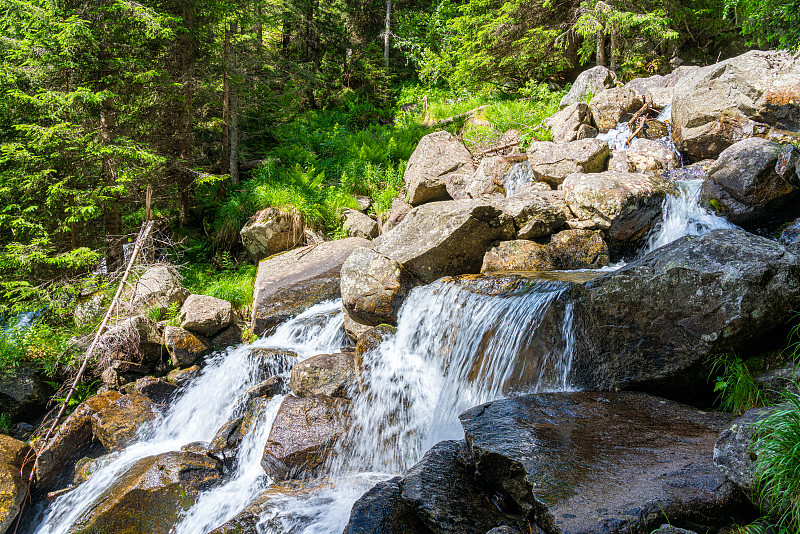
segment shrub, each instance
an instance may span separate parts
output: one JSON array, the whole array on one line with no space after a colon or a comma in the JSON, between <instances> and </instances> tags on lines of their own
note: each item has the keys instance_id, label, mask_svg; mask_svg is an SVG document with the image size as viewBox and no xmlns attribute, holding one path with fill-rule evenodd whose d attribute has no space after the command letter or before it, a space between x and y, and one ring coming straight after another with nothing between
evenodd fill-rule
<instances>
[{"instance_id":1,"label":"shrub","mask_svg":"<svg viewBox=\"0 0 800 534\"><path fill-rule=\"evenodd\" d=\"M715 378L714 391L718 393L718 402L723 410L737 414L742 414L749 409L763 405L764 395L760 386L754 381L750 370L744 361L732 354L724 354L712 357L711 362L711 374L722 373Z\"/></svg>"}]
</instances>

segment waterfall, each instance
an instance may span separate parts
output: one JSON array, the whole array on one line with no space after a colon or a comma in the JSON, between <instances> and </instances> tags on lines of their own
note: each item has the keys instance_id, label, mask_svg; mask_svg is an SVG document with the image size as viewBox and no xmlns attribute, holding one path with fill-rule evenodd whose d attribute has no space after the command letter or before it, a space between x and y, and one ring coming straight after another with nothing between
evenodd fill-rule
<instances>
[{"instance_id":1,"label":"waterfall","mask_svg":"<svg viewBox=\"0 0 800 534\"><path fill-rule=\"evenodd\" d=\"M142 458L180 449L183 445L197 441L210 441L224 423L243 414L245 407L243 394L252 386L267 378L261 361L251 354L251 349L273 347L293 350L302 358L321 353L338 351L345 340L342 331L343 317L340 300L317 305L284 324L271 336L261 339L250 345L245 345L218 353L207 359L201 375L183 389L160 421L144 439L128 447L111 463L98 471L88 480L53 503L34 532L38 534L66 534L72 525L90 509L106 488L125 470ZM249 494L265 484L266 475L258 465L269 430L281 400L277 399L267 406L265 414L240 446L241 461L236 472L224 485L201 497L186 519L187 525L206 524L216 521L222 523L240 511L253 497ZM218 508L225 492L229 493L223 511ZM203 530L191 530L188 526L180 532L193 532L199 534ZM202 520L196 519L204 513L210 517ZM241 491L248 483L254 487ZM254 465L262 471L256 473Z\"/></svg>"},{"instance_id":2,"label":"waterfall","mask_svg":"<svg viewBox=\"0 0 800 534\"><path fill-rule=\"evenodd\" d=\"M641 254L642 256L681 237L688 235L700 235L711 230L717 229L736 228L724 218L708 211L700 205L699 198L702 184L702 180L680 180L675 182L679 190L679 195L667 195L662 205L662 220L651 231L646 244Z\"/></svg>"},{"instance_id":3,"label":"waterfall","mask_svg":"<svg viewBox=\"0 0 800 534\"><path fill-rule=\"evenodd\" d=\"M504 184L505 196L508 197L512 196L518 193L523 186L533 183L535 179L531 168L527 161L512 164L506 173L504 179Z\"/></svg>"},{"instance_id":4,"label":"waterfall","mask_svg":"<svg viewBox=\"0 0 800 534\"><path fill-rule=\"evenodd\" d=\"M339 533L346 525L353 502L377 482L400 473L418 461L433 444L444 439L461 439L464 435L456 417L467 408L500 397L515 389L522 392L568 389L568 376L574 337L570 302L553 309L553 304L566 294L568 283L517 277L489 278L442 280L412 290L400 311L397 331L364 356L361 384L352 394L351 427L322 477L303 492L274 496L261 518L260 532ZM273 347L294 350L302 358L322 353L338 352L344 343L341 301L320 304L280 326L275 334L244 346L218 353L208 358L200 376L182 390L155 428L144 439L122 451L115 460L51 505L35 532L43 534L64 534L88 511L111 483L135 462L147 456L178 450L186 443L211 440L222 424L243 414L245 391L265 378L265 372L250 349ZM173 530L175 534L204 534L233 518L272 484L259 463L282 397L266 402L258 419L240 444L236 466L220 485L201 494ZM552 308L556 318L550 321L546 351L535 345L536 335Z\"/></svg>"}]
</instances>

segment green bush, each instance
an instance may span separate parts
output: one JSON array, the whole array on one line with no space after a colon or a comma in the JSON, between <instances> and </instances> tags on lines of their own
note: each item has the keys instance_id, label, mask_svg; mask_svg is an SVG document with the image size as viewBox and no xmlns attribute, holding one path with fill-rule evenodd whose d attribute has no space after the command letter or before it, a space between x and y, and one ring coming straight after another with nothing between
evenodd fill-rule
<instances>
[{"instance_id":1,"label":"green bush","mask_svg":"<svg viewBox=\"0 0 800 534\"><path fill-rule=\"evenodd\" d=\"M761 501L771 505L771 522L788 532L800 532L800 395L786 392L782 403L776 407L761 421L753 447L756 457L755 464L756 483Z\"/></svg>"},{"instance_id":2,"label":"green bush","mask_svg":"<svg viewBox=\"0 0 800 534\"><path fill-rule=\"evenodd\" d=\"M711 360L711 374L721 373L715 377L714 391L718 393L718 403L723 410L737 414L742 414L749 409L763 405L764 399L764 394L760 386L754 381L750 370L744 361L733 354L715 355Z\"/></svg>"},{"instance_id":3,"label":"green bush","mask_svg":"<svg viewBox=\"0 0 800 534\"><path fill-rule=\"evenodd\" d=\"M194 294L203 294L226 300L238 309L245 310L252 302L253 285L256 272L256 266L247 264L240 265L236 270L215 271L210 265L199 265L195 264L187 267L182 270L184 286Z\"/></svg>"}]
</instances>

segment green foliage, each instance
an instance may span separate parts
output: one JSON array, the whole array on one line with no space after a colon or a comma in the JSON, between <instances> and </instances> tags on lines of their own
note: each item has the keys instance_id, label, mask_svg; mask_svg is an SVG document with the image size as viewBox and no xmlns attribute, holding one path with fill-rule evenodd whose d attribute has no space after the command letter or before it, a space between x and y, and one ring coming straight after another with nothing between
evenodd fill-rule
<instances>
[{"instance_id":1,"label":"green foliage","mask_svg":"<svg viewBox=\"0 0 800 534\"><path fill-rule=\"evenodd\" d=\"M793 51L800 48L800 0L769 0L765 1L745 0L726 0L724 4L726 17L742 24L742 32L749 40L748 45L764 48L781 48Z\"/></svg>"},{"instance_id":2,"label":"green foliage","mask_svg":"<svg viewBox=\"0 0 800 534\"><path fill-rule=\"evenodd\" d=\"M723 410L740 415L752 408L764 405L764 394L760 386L754 381L750 370L745 362L733 354L724 354L712 357L711 362L711 374L720 373L715 377L714 391L718 393L718 402Z\"/></svg>"},{"instance_id":3,"label":"green foliage","mask_svg":"<svg viewBox=\"0 0 800 534\"><path fill-rule=\"evenodd\" d=\"M255 265L243 264L236 269L232 268L220 271L216 271L208 265L198 265L194 264L182 270L184 286L195 294L204 294L229 301L235 307L245 311L252 303L252 295L256 269ZM168 319L177 318L177 312L173 317Z\"/></svg>"},{"instance_id":4,"label":"green foliage","mask_svg":"<svg viewBox=\"0 0 800 534\"><path fill-rule=\"evenodd\" d=\"M755 480L761 502L770 503L771 521L790 532L800 532L800 395L793 393L785 393L782 403L770 411L760 424L753 447L756 457L754 463L756 479Z\"/></svg>"},{"instance_id":5,"label":"green foliage","mask_svg":"<svg viewBox=\"0 0 800 534\"><path fill-rule=\"evenodd\" d=\"M10 415L5 412L0 412L0 433L9 434L11 430L12 421Z\"/></svg>"},{"instance_id":6,"label":"green foliage","mask_svg":"<svg viewBox=\"0 0 800 534\"><path fill-rule=\"evenodd\" d=\"M33 363L49 375L53 375L59 363L68 363L67 358L70 354L71 343L70 339L73 334L67 327L55 327L44 321L40 321L24 331L14 331L0 332L0 372L19 366L23 362Z\"/></svg>"},{"instance_id":7,"label":"green foliage","mask_svg":"<svg viewBox=\"0 0 800 534\"><path fill-rule=\"evenodd\" d=\"M92 381L82 381L77 384L74 392L67 405L69 407L75 407L96 393L101 381L99 380ZM57 403L63 403L66 399L66 391L63 397L54 396L52 400ZM47 382L51 387L58 389L62 385L56 382Z\"/></svg>"}]
</instances>

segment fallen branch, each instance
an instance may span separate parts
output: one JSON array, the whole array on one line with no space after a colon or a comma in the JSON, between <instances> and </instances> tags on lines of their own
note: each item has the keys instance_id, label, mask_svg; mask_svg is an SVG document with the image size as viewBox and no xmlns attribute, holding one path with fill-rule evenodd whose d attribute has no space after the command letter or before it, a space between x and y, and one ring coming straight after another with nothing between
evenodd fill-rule
<instances>
[{"instance_id":1,"label":"fallen branch","mask_svg":"<svg viewBox=\"0 0 800 534\"><path fill-rule=\"evenodd\" d=\"M646 123L645 117L641 117L640 123L638 127L629 137L625 144L625 146L629 146L631 142L639 133L643 128Z\"/></svg>"},{"instance_id":2,"label":"fallen branch","mask_svg":"<svg viewBox=\"0 0 800 534\"><path fill-rule=\"evenodd\" d=\"M521 139L516 141L512 142L501 146L495 147L479 152L478 155L482 156L490 153L499 151L519 145Z\"/></svg>"},{"instance_id":3,"label":"fallen branch","mask_svg":"<svg viewBox=\"0 0 800 534\"><path fill-rule=\"evenodd\" d=\"M459 120L461 120L472 116L489 107L488 103L487 105L483 105L458 115L453 116L428 124L428 126L435 127L443 126Z\"/></svg>"},{"instance_id":4,"label":"fallen branch","mask_svg":"<svg viewBox=\"0 0 800 534\"><path fill-rule=\"evenodd\" d=\"M629 128L645 111L647 111L651 107L651 103L646 97L643 106L636 112L628 123Z\"/></svg>"}]
</instances>

